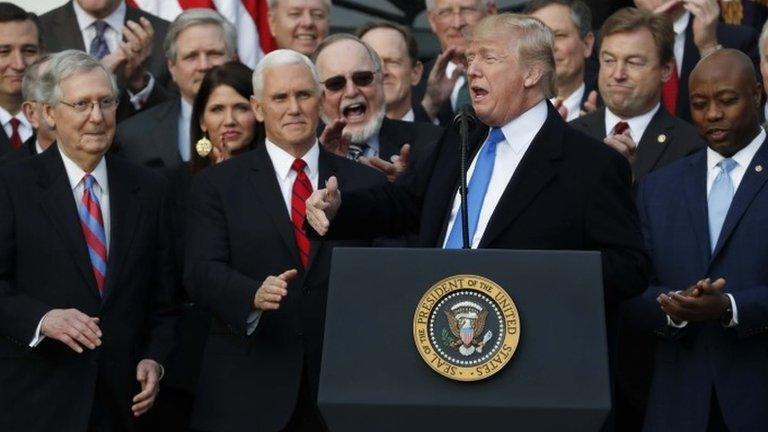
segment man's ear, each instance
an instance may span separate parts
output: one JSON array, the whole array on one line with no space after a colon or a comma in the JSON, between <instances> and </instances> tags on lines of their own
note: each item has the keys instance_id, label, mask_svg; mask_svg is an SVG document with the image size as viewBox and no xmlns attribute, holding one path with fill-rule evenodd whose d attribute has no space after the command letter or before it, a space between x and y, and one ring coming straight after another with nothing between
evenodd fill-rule
<instances>
[{"instance_id":1,"label":"man's ear","mask_svg":"<svg viewBox=\"0 0 768 432\"><path fill-rule=\"evenodd\" d=\"M534 65L529 67L525 74L524 81L524 88L531 88L537 86L543 78L543 71L540 65Z\"/></svg>"},{"instance_id":2,"label":"man's ear","mask_svg":"<svg viewBox=\"0 0 768 432\"><path fill-rule=\"evenodd\" d=\"M417 60L412 69L411 76L411 86L416 86L420 81L422 77L424 68L422 62Z\"/></svg>"},{"instance_id":3,"label":"man's ear","mask_svg":"<svg viewBox=\"0 0 768 432\"><path fill-rule=\"evenodd\" d=\"M264 121L263 105L252 95L250 98L250 103L252 111L258 121L263 123Z\"/></svg>"},{"instance_id":4,"label":"man's ear","mask_svg":"<svg viewBox=\"0 0 768 432\"><path fill-rule=\"evenodd\" d=\"M42 109L43 119L51 130L56 130L56 122L55 117L53 114L53 106L46 103L42 103Z\"/></svg>"},{"instance_id":5,"label":"man's ear","mask_svg":"<svg viewBox=\"0 0 768 432\"><path fill-rule=\"evenodd\" d=\"M38 129L40 126L37 120L37 117L35 111L37 103L32 101L24 101L22 104L21 109L24 114L34 129Z\"/></svg>"},{"instance_id":6,"label":"man's ear","mask_svg":"<svg viewBox=\"0 0 768 432\"><path fill-rule=\"evenodd\" d=\"M673 57L670 61L665 64L661 66L661 77L662 83L666 83L672 76L673 72L673 68L677 67L675 58Z\"/></svg>"}]
</instances>

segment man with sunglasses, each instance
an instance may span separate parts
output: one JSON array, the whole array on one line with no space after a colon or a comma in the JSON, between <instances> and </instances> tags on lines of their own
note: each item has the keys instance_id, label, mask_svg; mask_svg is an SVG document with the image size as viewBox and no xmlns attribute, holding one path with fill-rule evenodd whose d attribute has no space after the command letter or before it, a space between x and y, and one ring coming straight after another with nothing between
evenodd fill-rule
<instances>
[{"instance_id":1,"label":"man with sunglasses","mask_svg":"<svg viewBox=\"0 0 768 432\"><path fill-rule=\"evenodd\" d=\"M327 127L323 132L320 139L325 148L340 155L366 164L383 171L392 182L407 166L409 160L414 161L438 140L442 132L441 128L428 123L415 123L385 118L385 97L380 56L367 44L351 34L336 34L325 39L318 47L314 59L323 88L321 117Z\"/></svg>"},{"instance_id":2,"label":"man with sunglasses","mask_svg":"<svg viewBox=\"0 0 768 432\"><path fill-rule=\"evenodd\" d=\"M175 317L171 312L167 228L163 218L164 182L160 176L107 153L115 133L118 88L110 71L87 53L70 49L54 55L39 81L44 121L56 130L57 141L41 154L0 168L0 355L4 360L0 373L0 404L15 407L0 416L0 431L96 430L101 431L138 431L137 418L150 410L157 396L165 358L172 341Z\"/></svg>"}]
</instances>

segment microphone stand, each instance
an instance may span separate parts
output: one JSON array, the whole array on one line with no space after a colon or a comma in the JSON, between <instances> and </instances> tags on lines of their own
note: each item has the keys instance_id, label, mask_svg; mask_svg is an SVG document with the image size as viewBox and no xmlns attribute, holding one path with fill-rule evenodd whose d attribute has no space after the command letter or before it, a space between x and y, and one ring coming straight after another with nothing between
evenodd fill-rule
<instances>
[{"instance_id":1,"label":"microphone stand","mask_svg":"<svg viewBox=\"0 0 768 432\"><path fill-rule=\"evenodd\" d=\"M462 229L463 249L470 249L471 245L469 237L468 216L467 183L467 169L468 151L469 119L471 114L466 107L461 109L459 116L460 153L460 184L459 188L461 200L460 209L461 213Z\"/></svg>"}]
</instances>

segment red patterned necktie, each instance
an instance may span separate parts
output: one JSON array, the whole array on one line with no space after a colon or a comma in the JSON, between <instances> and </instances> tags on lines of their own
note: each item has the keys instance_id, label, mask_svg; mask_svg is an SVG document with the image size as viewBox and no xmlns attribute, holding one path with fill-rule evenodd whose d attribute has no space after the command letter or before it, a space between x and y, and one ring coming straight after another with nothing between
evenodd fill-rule
<instances>
[{"instance_id":1,"label":"red patterned necktie","mask_svg":"<svg viewBox=\"0 0 768 432\"><path fill-rule=\"evenodd\" d=\"M99 292L103 296L104 285L107 268L107 260L106 237L101 208L98 196L94 192L93 187L95 183L95 178L88 174L83 177L84 190L79 211L81 225L88 249L93 272Z\"/></svg>"},{"instance_id":2,"label":"red patterned necktie","mask_svg":"<svg viewBox=\"0 0 768 432\"><path fill-rule=\"evenodd\" d=\"M310 242L306 234L304 227L306 206L306 202L313 190L312 185L304 170L306 163L303 159L295 159L291 167L297 174L293 184L291 202L291 218L294 228L294 232L302 264L305 269L308 265L310 248Z\"/></svg>"},{"instance_id":3,"label":"red patterned necktie","mask_svg":"<svg viewBox=\"0 0 768 432\"><path fill-rule=\"evenodd\" d=\"M13 116L10 121L12 128L12 133L10 139L11 146L13 149L17 149L22 146L22 142L21 137L19 131L20 120Z\"/></svg>"},{"instance_id":4,"label":"red patterned necktie","mask_svg":"<svg viewBox=\"0 0 768 432\"><path fill-rule=\"evenodd\" d=\"M616 124L613 128L610 135L612 136L615 135L619 135L623 133L628 129L629 129L629 126L627 122L621 121Z\"/></svg>"},{"instance_id":5,"label":"red patterned necktie","mask_svg":"<svg viewBox=\"0 0 768 432\"><path fill-rule=\"evenodd\" d=\"M672 73L670 77L662 86L662 102L664 106L671 115L676 115L677 101L679 90L679 79L676 64L673 64Z\"/></svg>"}]
</instances>

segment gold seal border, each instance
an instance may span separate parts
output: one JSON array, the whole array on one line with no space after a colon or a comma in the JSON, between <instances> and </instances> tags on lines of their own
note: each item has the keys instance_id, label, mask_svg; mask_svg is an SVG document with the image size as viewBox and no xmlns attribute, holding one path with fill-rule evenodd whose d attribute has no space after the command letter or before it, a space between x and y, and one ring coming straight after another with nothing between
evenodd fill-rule
<instances>
[{"instance_id":1,"label":"gold seal border","mask_svg":"<svg viewBox=\"0 0 768 432\"><path fill-rule=\"evenodd\" d=\"M521 326L520 317L515 303L506 291L497 283L487 278L476 275L461 274L444 278L431 286L419 301L414 314L413 325L413 332L414 342L419 353L426 364L432 369L443 376L452 380L468 382L485 379L500 371L513 357L518 345L521 332ZM484 363L468 367L457 366L441 358L437 353L429 338L429 319L435 306L448 295L458 290L467 290L474 291L487 295L498 305L504 320L505 333L502 346L494 356Z\"/></svg>"}]
</instances>

